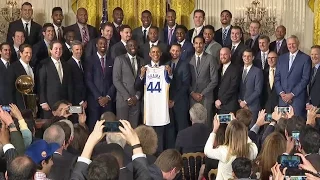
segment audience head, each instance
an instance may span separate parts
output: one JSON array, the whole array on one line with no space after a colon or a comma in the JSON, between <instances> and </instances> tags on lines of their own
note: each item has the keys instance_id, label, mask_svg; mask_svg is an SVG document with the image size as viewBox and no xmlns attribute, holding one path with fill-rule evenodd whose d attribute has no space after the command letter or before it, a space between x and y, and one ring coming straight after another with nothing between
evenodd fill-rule
<instances>
[{"instance_id":1,"label":"audience head","mask_svg":"<svg viewBox=\"0 0 320 180\"><path fill-rule=\"evenodd\" d=\"M158 63L160 60L162 53L162 52L159 46L156 45L156 46L151 47L150 50L149 55L151 58L151 59L154 63Z\"/></svg>"},{"instance_id":2,"label":"audience head","mask_svg":"<svg viewBox=\"0 0 320 180\"><path fill-rule=\"evenodd\" d=\"M269 53L267 59L268 61L268 65L272 68L276 67L277 61L278 56L276 52L272 51L270 52Z\"/></svg>"},{"instance_id":3,"label":"audience head","mask_svg":"<svg viewBox=\"0 0 320 180\"><path fill-rule=\"evenodd\" d=\"M215 142L214 143L214 147L217 147L224 144L225 140L225 134L227 126L227 124L225 123L221 123L218 130L216 134Z\"/></svg>"},{"instance_id":4,"label":"audience head","mask_svg":"<svg viewBox=\"0 0 320 180\"><path fill-rule=\"evenodd\" d=\"M25 36L24 31L20 30L16 30L13 35L12 40L13 38L13 45L17 48L25 42Z\"/></svg>"},{"instance_id":5,"label":"audience head","mask_svg":"<svg viewBox=\"0 0 320 180\"><path fill-rule=\"evenodd\" d=\"M251 172L252 166L251 161L249 159L241 157L237 157L232 163L232 167L233 175L235 179L250 179Z\"/></svg>"},{"instance_id":6,"label":"audience head","mask_svg":"<svg viewBox=\"0 0 320 180\"><path fill-rule=\"evenodd\" d=\"M59 40L55 40L50 43L50 47L51 57L56 60L60 60L60 59L62 55L63 50L62 49L62 44Z\"/></svg>"},{"instance_id":7,"label":"audience head","mask_svg":"<svg viewBox=\"0 0 320 180\"><path fill-rule=\"evenodd\" d=\"M232 13L228 10L223 10L220 14L220 21L223 26L226 26L230 25L232 18Z\"/></svg>"},{"instance_id":8,"label":"audience head","mask_svg":"<svg viewBox=\"0 0 320 180\"><path fill-rule=\"evenodd\" d=\"M236 113L236 118L237 120L242 122L243 123L244 123L248 128L250 124L253 119L253 115L251 111L247 109L239 109Z\"/></svg>"},{"instance_id":9,"label":"audience head","mask_svg":"<svg viewBox=\"0 0 320 180\"><path fill-rule=\"evenodd\" d=\"M55 143L51 143L47 142L44 140L40 139L33 143L26 149L25 154L33 160L33 161L37 166L37 171L40 171L46 174L47 176L50 172L51 168L53 164L52 158L54 153L60 146L59 144Z\"/></svg>"},{"instance_id":10,"label":"audience head","mask_svg":"<svg viewBox=\"0 0 320 180\"><path fill-rule=\"evenodd\" d=\"M297 36L293 35L291 35L287 40L287 45L289 52L294 53L297 51L298 51L299 47L299 40Z\"/></svg>"},{"instance_id":11,"label":"audience head","mask_svg":"<svg viewBox=\"0 0 320 180\"><path fill-rule=\"evenodd\" d=\"M194 11L193 16L194 23L195 27L199 27L203 25L205 20L205 13L202 9L198 9Z\"/></svg>"},{"instance_id":12,"label":"audience head","mask_svg":"<svg viewBox=\"0 0 320 180\"><path fill-rule=\"evenodd\" d=\"M259 49L263 52L265 52L269 50L270 40L270 38L268 36L264 35L260 35L258 40L259 44Z\"/></svg>"},{"instance_id":13,"label":"audience head","mask_svg":"<svg viewBox=\"0 0 320 180\"><path fill-rule=\"evenodd\" d=\"M30 60L31 62L32 54L32 46L28 44L23 44L19 46L20 55L20 59L27 64L29 64Z\"/></svg>"},{"instance_id":14,"label":"audience head","mask_svg":"<svg viewBox=\"0 0 320 180\"><path fill-rule=\"evenodd\" d=\"M64 38L67 44L70 45L72 45L70 44L74 41L75 37L75 32L71 30L69 30L64 33Z\"/></svg>"},{"instance_id":15,"label":"audience head","mask_svg":"<svg viewBox=\"0 0 320 180\"><path fill-rule=\"evenodd\" d=\"M311 54L310 52L311 59L313 64L319 64L320 62L320 47L319 45L315 45L311 47Z\"/></svg>"},{"instance_id":16,"label":"audience head","mask_svg":"<svg viewBox=\"0 0 320 180\"><path fill-rule=\"evenodd\" d=\"M128 25L123 25L119 28L121 39L122 41L126 42L131 39L132 35L132 30L130 26Z\"/></svg>"},{"instance_id":17,"label":"audience head","mask_svg":"<svg viewBox=\"0 0 320 180\"><path fill-rule=\"evenodd\" d=\"M110 121L108 122L112 121L110 122L117 121L117 119L114 113L110 111L106 111L108 112L105 112L101 115L100 120Z\"/></svg>"},{"instance_id":18,"label":"audience head","mask_svg":"<svg viewBox=\"0 0 320 180\"><path fill-rule=\"evenodd\" d=\"M117 24L117 25L121 25L124 18L124 14L122 8L118 7L116 7L113 11L112 18L113 16L113 22Z\"/></svg>"},{"instance_id":19,"label":"audience head","mask_svg":"<svg viewBox=\"0 0 320 180\"><path fill-rule=\"evenodd\" d=\"M292 131L297 131L301 132L305 126L305 122L304 118L297 116L293 116L293 117L288 119L287 121L287 125L285 131L286 129L286 135L290 137L292 136Z\"/></svg>"},{"instance_id":20,"label":"audience head","mask_svg":"<svg viewBox=\"0 0 320 180\"><path fill-rule=\"evenodd\" d=\"M96 43L97 50L100 55L105 55L107 51L107 39L103 37L99 37Z\"/></svg>"},{"instance_id":21,"label":"audience head","mask_svg":"<svg viewBox=\"0 0 320 180\"><path fill-rule=\"evenodd\" d=\"M275 35L277 39L277 40L281 40L284 39L284 38L286 34L286 30L285 26L281 25L277 27L276 30Z\"/></svg>"},{"instance_id":22,"label":"audience head","mask_svg":"<svg viewBox=\"0 0 320 180\"><path fill-rule=\"evenodd\" d=\"M185 40L187 32L188 32L188 30L185 26L181 25L177 25L176 28L175 33L177 41L180 43L184 40Z\"/></svg>"},{"instance_id":23,"label":"audience head","mask_svg":"<svg viewBox=\"0 0 320 180\"><path fill-rule=\"evenodd\" d=\"M68 101L64 100L60 100L55 103L54 104L52 107L52 112L53 116L61 116L65 113L62 112L65 111L69 109L69 105L70 103ZM69 113L66 114L70 115ZM67 115L66 118L68 117Z\"/></svg>"},{"instance_id":24,"label":"audience head","mask_svg":"<svg viewBox=\"0 0 320 180\"><path fill-rule=\"evenodd\" d=\"M241 27L237 26L233 26L231 29L231 36L230 34L232 42L236 44L237 43L241 42L242 35L242 31Z\"/></svg>"},{"instance_id":25,"label":"audience head","mask_svg":"<svg viewBox=\"0 0 320 180\"><path fill-rule=\"evenodd\" d=\"M119 145L115 143L111 143L109 144L106 142L99 142L94 148L92 154L93 159L98 156L102 154L110 153L112 155L117 159L120 169L121 168L125 166L124 163L124 159L126 155L123 148Z\"/></svg>"},{"instance_id":26,"label":"audience head","mask_svg":"<svg viewBox=\"0 0 320 180\"><path fill-rule=\"evenodd\" d=\"M288 123L287 119L283 118L280 118L275 126L275 131L281 133L284 137L286 133L284 132L287 130L285 130Z\"/></svg>"},{"instance_id":27,"label":"audience head","mask_svg":"<svg viewBox=\"0 0 320 180\"><path fill-rule=\"evenodd\" d=\"M37 169L37 167L33 160L27 156L18 156L11 162L7 168L6 179L9 180L33 180L34 178L34 174L36 173Z\"/></svg>"},{"instance_id":28,"label":"audience head","mask_svg":"<svg viewBox=\"0 0 320 180\"><path fill-rule=\"evenodd\" d=\"M89 132L82 126L78 124L75 124L74 127L74 137L72 141L71 142L70 147L71 147L75 150L80 154L83 151L84 147L89 135Z\"/></svg>"},{"instance_id":29,"label":"audience head","mask_svg":"<svg viewBox=\"0 0 320 180\"><path fill-rule=\"evenodd\" d=\"M249 32L251 36L256 36L260 34L260 30L261 26L260 22L256 20L252 20L254 21L251 21L249 28Z\"/></svg>"},{"instance_id":30,"label":"audience head","mask_svg":"<svg viewBox=\"0 0 320 180\"><path fill-rule=\"evenodd\" d=\"M247 67L251 65L252 65L254 59L254 55L252 49L246 49L243 53L242 57L243 59L244 65Z\"/></svg>"},{"instance_id":31,"label":"audience head","mask_svg":"<svg viewBox=\"0 0 320 180\"><path fill-rule=\"evenodd\" d=\"M113 143L115 143L119 145L120 145L123 149L126 144L126 140L121 136L121 133L115 132L107 132L106 135L106 140L108 144ZM110 112L106 112L102 114L100 119L105 120L107 122L113 122L118 121L114 113Z\"/></svg>"},{"instance_id":32,"label":"audience head","mask_svg":"<svg viewBox=\"0 0 320 180\"><path fill-rule=\"evenodd\" d=\"M175 10L171 9L168 9L166 13L166 22L169 27L174 27L176 24L176 14Z\"/></svg>"},{"instance_id":33,"label":"audience head","mask_svg":"<svg viewBox=\"0 0 320 180\"><path fill-rule=\"evenodd\" d=\"M66 142L65 141L65 133L61 126L53 124L48 128L45 131L43 135L43 140L44 140L48 143L57 143L59 146L59 150L61 150L62 152L63 146L64 146Z\"/></svg>"},{"instance_id":34,"label":"audience head","mask_svg":"<svg viewBox=\"0 0 320 180\"><path fill-rule=\"evenodd\" d=\"M299 151L305 155L308 154L317 154L319 153L320 145L320 135L318 131L312 127L311 126L307 126L300 131L299 142Z\"/></svg>"},{"instance_id":35,"label":"audience head","mask_svg":"<svg viewBox=\"0 0 320 180\"><path fill-rule=\"evenodd\" d=\"M170 54L172 59L175 60L179 59L181 55L181 45L177 43L173 43L171 46L170 50Z\"/></svg>"},{"instance_id":36,"label":"audience head","mask_svg":"<svg viewBox=\"0 0 320 180\"><path fill-rule=\"evenodd\" d=\"M28 2L24 2L21 7L21 18L25 20L26 21L30 21L32 17L33 13L33 11L32 4Z\"/></svg>"},{"instance_id":37,"label":"audience head","mask_svg":"<svg viewBox=\"0 0 320 180\"><path fill-rule=\"evenodd\" d=\"M135 40L131 39L132 40L127 41L126 48L127 52L132 56L136 56L137 55L138 47L137 42Z\"/></svg>"},{"instance_id":38,"label":"audience head","mask_svg":"<svg viewBox=\"0 0 320 180\"><path fill-rule=\"evenodd\" d=\"M156 151L158 146L158 139L157 135L155 131L152 127L150 127L143 125L139 125L135 130L135 131L139 137L140 143L142 147L143 152L148 155L152 155L155 154Z\"/></svg>"},{"instance_id":39,"label":"audience head","mask_svg":"<svg viewBox=\"0 0 320 180\"><path fill-rule=\"evenodd\" d=\"M10 61L11 53L11 48L9 43L3 42L5 43L1 43L0 46L0 52L1 58L7 61Z\"/></svg>"},{"instance_id":40,"label":"audience head","mask_svg":"<svg viewBox=\"0 0 320 180\"><path fill-rule=\"evenodd\" d=\"M71 46L72 52L72 56L78 60L82 60L81 59L83 52L83 47L82 42L78 40L74 40L73 42L72 40Z\"/></svg>"},{"instance_id":41,"label":"audience head","mask_svg":"<svg viewBox=\"0 0 320 180\"><path fill-rule=\"evenodd\" d=\"M220 60L221 64L226 64L230 62L231 60L231 50L229 48L225 47L223 47L222 49L221 47L220 54Z\"/></svg>"},{"instance_id":42,"label":"audience head","mask_svg":"<svg viewBox=\"0 0 320 180\"><path fill-rule=\"evenodd\" d=\"M207 111L205 107L201 104L199 103L195 103L190 109L189 111L190 119L193 125L195 123L200 123L204 124L206 122L207 118Z\"/></svg>"},{"instance_id":43,"label":"audience head","mask_svg":"<svg viewBox=\"0 0 320 180\"><path fill-rule=\"evenodd\" d=\"M49 43L53 40L55 36L55 32L53 24L49 23L45 23L43 26L42 30L42 34L45 40Z\"/></svg>"},{"instance_id":44,"label":"audience head","mask_svg":"<svg viewBox=\"0 0 320 180\"><path fill-rule=\"evenodd\" d=\"M203 27L203 36L205 40L206 45L207 44L210 44L214 38L215 29L214 28L212 25L207 25Z\"/></svg>"},{"instance_id":45,"label":"audience head","mask_svg":"<svg viewBox=\"0 0 320 180\"><path fill-rule=\"evenodd\" d=\"M195 37L194 37L193 41L193 45L195 49L195 51L198 55L199 54L203 53L205 45L205 41L203 37L204 36L197 36Z\"/></svg>"},{"instance_id":46,"label":"audience head","mask_svg":"<svg viewBox=\"0 0 320 180\"><path fill-rule=\"evenodd\" d=\"M107 23L103 23L101 26L101 31L100 29L101 35L101 36L106 38L106 39L110 41L113 35L113 24L109 22L105 22Z\"/></svg>"},{"instance_id":47,"label":"audience head","mask_svg":"<svg viewBox=\"0 0 320 180\"><path fill-rule=\"evenodd\" d=\"M169 180L173 180L180 171L182 169L183 163L181 155L177 150L172 149L168 149L164 151L159 155L154 164L162 171L163 177L165 179Z\"/></svg>"},{"instance_id":48,"label":"audience head","mask_svg":"<svg viewBox=\"0 0 320 180\"><path fill-rule=\"evenodd\" d=\"M148 34L148 38L151 43L154 43L159 40L159 28L155 26L151 26L149 29Z\"/></svg>"},{"instance_id":49,"label":"audience head","mask_svg":"<svg viewBox=\"0 0 320 180\"><path fill-rule=\"evenodd\" d=\"M88 180L118 180L120 171L120 168L116 158L112 155L108 153L106 154L102 154L96 157L90 164L88 168Z\"/></svg>"},{"instance_id":50,"label":"audience head","mask_svg":"<svg viewBox=\"0 0 320 180\"><path fill-rule=\"evenodd\" d=\"M64 123L63 125L60 125L63 129L65 133L65 134L66 145L65 150L69 144L70 146L70 144L72 141L74 137L74 127L73 123L69 120L68 119L65 119L58 121ZM68 132L69 131L71 132Z\"/></svg>"},{"instance_id":51,"label":"audience head","mask_svg":"<svg viewBox=\"0 0 320 180\"><path fill-rule=\"evenodd\" d=\"M77 17L77 22L82 25L86 25L88 20L88 14L86 9L84 8L80 8L77 10L76 19Z\"/></svg>"},{"instance_id":52,"label":"audience head","mask_svg":"<svg viewBox=\"0 0 320 180\"><path fill-rule=\"evenodd\" d=\"M54 7L52 10L52 14L51 19L52 17L53 22L56 26L60 27L64 18L63 12L61 7Z\"/></svg>"},{"instance_id":53,"label":"audience head","mask_svg":"<svg viewBox=\"0 0 320 180\"><path fill-rule=\"evenodd\" d=\"M150 26L152 22L152 13L148 10L144 10L141 15L141 19L142 25L145 29L146 28Z\"/></svg>"}]
</instances>

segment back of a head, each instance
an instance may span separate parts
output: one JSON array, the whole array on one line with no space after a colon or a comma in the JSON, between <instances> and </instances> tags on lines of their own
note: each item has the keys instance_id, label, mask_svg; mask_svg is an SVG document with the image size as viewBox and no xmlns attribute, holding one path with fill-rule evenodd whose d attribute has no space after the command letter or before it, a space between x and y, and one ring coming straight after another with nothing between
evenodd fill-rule
<instances>
[{"instance_id":1,"label":"back of a head","mask_svg":"<svg viewBox=\"0 0 320 180\"><path fill-rule=\"evenodd\" d=\"M100 119L103 120L111 122L117 121L117 119L114 113L112 112L106 111L108 112L104 112L101 116Z\"/></svg>"},{"instance_id":2,"label":"back of a head","mask_svg":"<svg viewBox=\"0 0 320 180\"><path fill-rule=\"evenodd\" d=\"M108 153L106 154L102 154L96 157L89 166L88 169L88 180L118 180L120 171L120 168L116 158L112 155Z\"/></svg>"},{"instance_id":3,"label":"back of a head","mask_svg":"<svg viewBox=\"0 0 320 180\"><path fill-rule=\"evenodd\" d=\"M63 122L67 124L69 126L71 133L70 131L71 134L70 135L73 139L74 135L74 125L73 124L70 120L66 119L62 119L64 120L60 120L59 122Z\"/></svg>"},{"instance_id":4,"label":"back of a head","mask_svg":"<svg viewBox=\"0 0 320 180\"><path fill-rule=\"evenodd\" d=\"M207 119L207 111L205 107L201 104L199 103L195 103L190 109L189 111L190 117L193 123L205 123L205 122Z\"/></svg>"},{"instance_id":5,"label":"back of a head","mask_svg":"<svg viewBox=\"0 0 320 180\"><path fill-rule=\"evenodd\" d=\"M288 120L284 118L280 118L275 126L275 131L279 132L280 133L285 136L285 130L287 126L288 122Z\"/></svg>"},{"instance_id":6,"label":"back of a head","mask_svg":"<svg viewBox=\"0 0 320 180\"><path fill-rule=\"evenodd\" d=\"M75 124L74 127L74 137L72 141L71 142L70 146L76 150L80 153L83 151L84 147L89 135L89 133L85 128L78 124Z\"/></svg>"},{"instance_id":7,"label":"back of a head","mask_svg":"<svg viewBox=\"0 0 320 180\"><path fill-rule=\"evenodd\" d=\"M297 116L293 116L293 117L288 119L287 121L288 121L287 123L286 130L288 134L288 136L292 136L292 131L301 131L305 126L305 120L301 117Z\"/></svg>"},{"instance_id":8,"label":"back of a head","mask_svg":"<svg viewBox=\"0 0 320 180\"><path fill-rule=\"evenodd\" d=\"M248 128L253 118L252 112L250 110L246 109L239 109L236 113L236 119L242 122L243 122Z\"/></svg>"},{"instance_id":9,"label":"back of a head","mask_svg":"<svg viewBox=\"0 0 320 180\"><path fill-rule=\"evenodd\" d=\"M180 153L176 150L172 149L168 149L164 151L159 155L154 164L163 172L169 172L173 169L176 168L176 171L180 171L182 169L183 163L182 157Z\"/></svg>"},{"instance_id":10,"label":"back of a head","mask_svg":"<svg viewBox=\"0 0 320 180\"><path fill-rule=\"evenodd\" d=\"M36 171L36 165L29 157L25 156L21 156L17 157L11 162L7 168L7 172L8 180L32 180L34 175Z\"/></svg>"},{"instance_id":11,"label":"back of a head","mask_svg":"<svg viewBox=\"0 0 320 180\"><path fill-rule=\"evenodd\" d=\"M65 141L66 143L70 141L69 140L71 135L71 130L69 126L64 122L59 121L59 122L54 123L54 125L56 125L60 126L63 130L65 134Z\"/></svg>"},{"instance_id":12,"label":"back of a head","mask_svg":"<svg viewBox=\"0 0 320 180\"><path fill-rule=\"evenodd\" d=\"M43 138L47 143L58 143L61 147L64 143L65 139L65 134L62 128L58 125L51 125L50 127L46 129L44 133Z\"/></svg>"},{"instance_id":13,"label":"back of a head","mask_svg":"<svg viewBox=\"0 0 320 180\"><path fill-rule=\"evenodd\" d=\"M300 140L301 147L306 154L317 154L319 153L320 143L320 135L317 130L310 126L306 126L301 132L300 130L299 142Z\"/></svg>"},{"instance_id":14,"label":"back of a head","mask_svg":"<svg viewBox=\"0 0 320 180\"><path fill-rule=\"evenodd\" d=\"M115 143L108 144L107 142L99 142L94 148L92 155L94 158L102 154L109 153L114 156L117 160L120 168L122 168L124 165L124 161L125 153L122 147L119 145Z\"/></svg>"},{"instance_id":15,"label":"back of a head","mask_svg":"<svg viewBox=\"0 0 320 180\"><path fill-rule=\"evenodd\" d=\"M148 155L152 155L156 152L158 145L158 140L157 135L155 131L152 127L150 127L143 125L139 125L135 130L139 138L140 142L140 143L142 147L143 152Z\"/></svg>"},{"instance_id":16,"label":"back of a head","mask_svg":"<svg viewBox=\"0 0 320 180\"><path fill-rule=\"evenodd\" d=\"M250 160L246 158L240 157L238 158L236 158L232 163L232 168L233 172L237 179L245 178L248 179L250 177L251 173L252 165Z\"/></svg>"}]
</instances>

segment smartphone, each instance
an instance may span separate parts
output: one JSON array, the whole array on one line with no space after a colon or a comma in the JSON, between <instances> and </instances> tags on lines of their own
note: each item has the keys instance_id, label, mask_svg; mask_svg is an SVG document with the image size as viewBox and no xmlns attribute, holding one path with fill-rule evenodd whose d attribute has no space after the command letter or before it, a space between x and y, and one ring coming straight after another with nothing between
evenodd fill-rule
<instances>
[{"instance_id":1,"label":"smartphone","mask_svg":"<svg viewBox=\"0 0 320 180\"><path fill-rule=\"evenodd\" d=\"M282 113L286 113L286 112L290 113L290 107L277 107L277 111Z\"/></svg>"},{"instance_id":2,"label":"smartphone","mask_svg":"<svg viewBox=\"0 0 320 180\"><path fill-rule=\"evenodd\" d=\"M70 113L75 114L81 114L82 112L82 107L80 106L70 106L69 111Z\"/></svg>"},{"instance_id":3,"label":"smartphone","mask_svg":"<svg viewBox=\"0 0 320 180\"><path fill-rule=\"evenodd\" d=\"M290 180L305 180L308 178L305 176L291 176L287 178L290 178Z\"/></svg>"},{"instance_id":4,"label":"smartphone","mask_svg":"<svg viewBox=\"0 0 320 180\"><path fill-rule=\"evenodd\" d=\"M231 115L229 114L220 114L219 113L218 118L221 124L222 123L227 123L231 121Z\"/></svg>"},{"instance_id":5,"label":"smartphone","mask_svg":"<svg viewBox=\"0 0 320 180\"><path fill-rule=\"evenodd\" d=\"M120 121L115 121L111 122L105 122L105 126L103 130L105 132L120 132L120 128L119 130L120 125L122 128L123 126Z\"/></svg>"},{"instance_id":6,"label":"smartphone","mask_svg":"<svg viewBox=\"0 0 320 180\"><path fill-rule=\"evenodd\" d=\"M284 167L298 169L299 163L300 165L302 161L300 157L301 156L293 155L280 155L278 158L278 163L281 164L280 168L286 168Z\"/></svg>"},{"instance_id":7,"label":"smartphone","mask_svg":"<svg viewBox=\"0 0 320 180\"><path fill-rule=\"evenodd\" d=\"M299 138L300 132L298 131L292 131L292 136L295 141L295 145L299 145Z\"/></svg>"},{"instance_id":8,"label":"smartphone","mask_svg":"<svg viewBox=\"0 0 320 180\"><path fill-rule=\"evenodd\" d=\"M265 120L268 122L271 122L272 120L272 114L266 114Z\"/></svg>"},{"instance_id":9,"label":"smartphone","mask_svg":"<svg viewBox=\"0 0 320 180\"><path fill-rule=\"evenodd\" d=\"M9 112L11 111L10 106L4 105L2 106L2 110Z\"/></svg>"}]
</instances>

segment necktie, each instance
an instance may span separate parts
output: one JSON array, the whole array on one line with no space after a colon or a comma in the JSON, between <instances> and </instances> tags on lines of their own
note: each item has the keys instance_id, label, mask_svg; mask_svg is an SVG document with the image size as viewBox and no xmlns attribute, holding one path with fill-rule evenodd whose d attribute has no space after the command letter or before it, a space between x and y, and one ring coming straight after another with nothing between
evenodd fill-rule
<instances>
[{"instance_id":1,"label":"necktie","mask_svg":"<svg viewBox=\"0 0 320 180\"><path fill-rule=\"evenodd\" d=\"M50 58L51 54L51 51L49 46L47 46L48 55Z\"/></svg>"},{"instance_id":2,"label":"necktie","mask_svg":"<svg viewBox=\"0 0 320 180\"><path fill-rule=\"evenodd\" d=\"M236 48L236 46L232 46L231 53L232 54L233 54Z\"/></svg>"},{"instance_id":3,"label":"necktie","mask_svg":"<svg viewBox=\"0 0 320 180\"><path fill-rule=\"evenodd\" d=\"M193 39L197 36L198 32L197 34L197 29L195 27L194 31L191 41L193 44Z\"/></svg>"},{"instance_id":4,"label":"necktie","mask_svg":"<svg viewBox=\"0 0 320 180\"><path fill-rule=\"evenodd\" d=\"M199 73L199 68L201 59L199 55L197 58L196 65L196 69Z\"/></svg>"},{"instance_id":5,"label":"necktie","mask_svg":"<svg viewBox=\"0 0 320 180\"><path fill-rule=\"evenodd\" d=\"M133 71L134 76L135 78L137 74L136 67L135 58L131 58L131 64Z\"/></svg>"},{"instance_id":6,"label":"necktie","mask_svg":"<svg viewBox=\"0 0 320 180\"><path fill-rule=\"evenodd\" d=\"M27 36L29 36L29 28L28 27L29 23L25 23L25 31Z\"/></svg>"},{"instance_id":7,"label":"necktie","mask_svg":"<svg viewBox=\"0 0 320 180\"><path fill-rule=\"evenodd\" d=\"M171 68L172 66L172 72L174 72L176 65L176 63L172 63L172 64Z\"/></svg>"},{"instance_id":8,"label":"necktie","mask_svg":"<svg viewBox=\"0 0 320 180\"><path fill-rule=\"evenodd\" d=\"M27 67L27 72L26 72L28 76L29 74L30 78L31 76L34 81L34 77L32 69L29 64Z\"/></svg>"},{"instance_id":9,"label":"necktie","mask_svg":"<svg viewBox=\"0 0 320 180\"><path fill-rule=\"evenodd\" d=\"M293 56L295 55L290 55L289 66L289 71L290 71L295 57Z\"/></svg>"},{"instance_id":10,"label":"necktie","mask_svg":"<svg viewBox=\"0 0 320 180\"><path fill-rule=\"evenodd\" d=\"M82 39L84 44L86 44L89 40L88 34L86 28L84 27L82 27Z\"/></svg>"},{"instance_id":11,"label":"necktie","mask_svg":"<svg viewBox=\"0 0 320 180\"><path fill-rule=\"evenodd\" d=\"M254 44L254 40L252 39L250 39L249 46L251 48L252 48Z\"/></svg>"},{"instance_id":12,"label":"necktie","mask_svg":"<svg viewBox=\"0 0 320 180\"><path fill-rule=\"evenodd\" d=\"M147 39L147 30L145 28L143 31L143 42L146 43Z\"/></svg>"},{"instance_id":13,"label":"necktie","mask_svg":"<svg viewBox=\"0 0 320 180\"><path fill-rule=\"evenodd\" d=\"M281 42L279 41L276 42L277 54L279 51L281 46Z\"/></svg>"},{"instance_id":14,"label":"necktie","mask_svg":"<svg viewBox=\"0 0 320 180\"><path fill-rule=\"evenodd\" d=\"M100 60L101 60L101 65L103 73L104 75L105 73L105 60L103 56Z\"/></svg>"},{"instance_id":15,"label":"necktie","mask_svg":"<svg viewBox=\"0 0 320 180\"><path fill-rule=\"evenodd\" d=\"M60 26L58 29L58 40L61 40L62 38L62 31Z\"/></svg>"},{"instance_id":16,"label":"necktie","mask_svg":"<svg viewBox=\"0 0 320 180\"><path fill-rule=\"evenodd\" d=\"M120 25L116 27L116 30L119 34L120 27Z\"/></svg>"},{"instance_id":17,"label":"necktie","mask_svg":"<svg viewBox=\"0 0 320 180\"><path fill-rule=\"evenodd\" d=\"M81 61L78 61L79 68L83 71L83 69Z\"/></svg>"},{"instance_id":18,"label":"necktie","mask_svg":"<svg viewBox=\"0 0 320 180\"><path fill-rule=\"evenodd\" d=\"M168 39L168 43L170 46L172 37L173 29L172 28L169 29Z\"/></svg>"},{"instance_id":19,"label":"necktie","mask_svg":"<svg viewBox=\"0 0 320 180\"><path fill-rule=\"evenodd\" d=\"M109 50L110 40L107 40L106 47L108 53Z\"/></svg>"},{"instance_id":20,"label":"necktie","mask_svg":"<svg viewBox=\"0 0 320 180\"><path fill-rule=\"evenodd\" d=\"M60 81L61 85L62 84L62 80L63 78L61 64L59 60L56 64L57 64L57 70Z\"/></svg>"},{"instance_id":21,"label":"necktie","mask_svg":"<svg viewBox=\"0 0 320 180\"><path fill-rule=\"evenodd\" d=\"M5 65L6 67L7 69L10 65L9 61L8 63L7 61Z\"/></svg>"},{"instance_id":22,"label":"necktie","mask_svg":"<svg viewBox=\"0 0 320 180\"><path fill-rule=\"evenodd\" d=\"M17 58L20 59L20 50L18 50L17 52L16 50Z\"/></svg>"},{"instance_id":23,"label":"necktie","mask_svg":"<svg viewBox=\"0 0 320 180\"><path fill-rule=\"evenodd\" d=\"M314 67L313 68L313 72L311 80L311 84L312 83L314 82L317 71L318 68Z\"/></svg>"},{"instance_id":24,"label":"necktie","mask_svg":"<svg viewBox=\"0 0 320 180\"><path fill-rule=\"evenodd\" d=\"M224 46L225 44L225 43L227 35L227 29L223 29L222 39L223 43Z\"/></svg>"},{"instance_id":25,"label":"necktie","mask_svg":"<svg viewBox=\"0 0 320 180\"><path fill-rule=\"evenodd\" d=\"M272 89L274 82L274 77L275 69L274 68L270 68L269 77L269 78L270 89Z\"/></svg>"},{"instance_id":26,"label":"necktie","mask_svg":"<svg viewBox=\"0 0 320 180\"><path fill-rule=\"evenodd\" d=\"M244 68L242 76L242 81L244 82L247 75L247 68Z\"/></svg>"},{"instance_id":27,"label":"necktie","mask_svg":"<svg viewBox=\"0 0 320 180\"><path fill-rule=\"evenodd\" d=\"M262 52L262 60L261 58L262 65L262 69L266 68L265 67L266 59L265 58L265 54L266 53Z\"/></svg>"}]
</instances>

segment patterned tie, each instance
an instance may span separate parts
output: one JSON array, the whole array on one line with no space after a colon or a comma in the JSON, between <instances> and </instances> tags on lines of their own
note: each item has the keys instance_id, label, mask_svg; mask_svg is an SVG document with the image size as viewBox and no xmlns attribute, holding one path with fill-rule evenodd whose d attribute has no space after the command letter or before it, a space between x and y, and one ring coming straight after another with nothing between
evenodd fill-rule
<instances>
[{"instance_id":1,"label":"patterned tie","mask_svg":"<svg viewBox=\"0 0 320 180\"><path fill-rule=\"evenodd\" d=\"M242 76L242 81L244 82L247 75L247 68L244 68Z\"/></svg>"},{"instance_id":2,"label":"patterned tie","mask_svg":"<svg viewBox=\"0 0 320 180\"><path fill-rule=\"evenodd\" d=\"M261 58L262 65L262 69L266 68L265 67L266 60L265 55L264 51L263 53L262 51L262 60Z\"/></svg>"},{"instance_id":3,"label":"patterned tie","mask_svg":"<svg viewBox=\"0 0 320 180\"><path fill-rule=\"evenodd\" d=\"M277 54L279 51L281 46L281 42L279 41L276 42Z\"/></svg>"},{"instance_id":4,"label":"patterned tie","mask_svg":"<svg viewBox=\"0 0 320 180\"><path fill-rule=\"evenodd\" d=\"M295 57L293 56L295 55L290 55L289 66L289 71L290 71Z\"/></svg>"},{"instance_id":5,"label":"patterned tie","mask_svg":"<svg viewBox=\"0 0 320 180\"><path fill-rule=\"evenodd\" d=\"M25 31L27 36L29 36L29 28L28 27L29 23L25 23Z\"/></svg>"},{"instance_id":6,"label":"patterned tie","mask_svg":"<svg viewBox=\"0 0 320 180\"><path fill-rule=\"evenodd\" d=\"M83 71L83 69L81 61L78 61L79 68Z\"/></svg>"},{"instance_id":7,"label":"patterned tie","mask_svg":"<svg viewBox=\"0 0 320 180\"><path fill-rule=\"evenodd\" d=\"M5 65L6 67L6 69L8 69L10 65L10 62L7 61Z\"/></svg>"},{"instance_id":8,"label":"patterned tie","mask_svg":"<svg viewBox=\"0 0 320 180\"><path fill-rule=\"evenodd\" d=\"M147 39L147 30L145 28L143 31L143 42L146 43Z\"/></svg>"},{"instance_id":9,"label":"patterned tie","mask_svg":"<svg viewBox=\"0 0 320 180\"><path fill-rule=\"evenodd\" d=\"M311 83L313 83L315 79L317 72L318 67L317 69L317 67L313 67L313 75L312 73Z\"/></svg>"},{"instance_id":10,"label":"patterned tie","mask_svg":"<svg viewBox=\"0 0 320 180\"><path fill-rule=\"evenodd\" d=\"M171 27L169 30L168 39L168 43L170 46L172 37L173 34L171 33L173 33L173 29Z\"/></svg>"},{"instance_id":11,"label":"patterned tie","mask_svg":"<svg viewBox=\"0 0 320 180\"><path fill-rule=\"evenodd\" d=\"M104 75L105 73L105 61L104 57L101 57L100 61L101 59L101 65L103 73Z\"/></svg>"},{"instance_id":12,"label":"patterned tie","mask_svg":"<svg viewBox=\"0 0 320 180\"><path fill-rule=\"evenodd\" d=\"M231 53L232 54L233 54L236 48L236 46L232 46Z\"/></svg>"},{"instance_id":13,"label":"patterned tie","mask_svg":"<svg viewBox=\"0 0 320 180\"><path fill-rule=\"evenodd\" d=\"M58 29L58 40L62 40L62 30L60 26Z\"/></svg>"},{"instance_id":14,"label":"patterned tie","mask_svg":"<svg viewBox=\"0 0 320 180\"><path fill-rule=\"evenodd\" d=\"M86 28L87 27L82 27L82 33L83 43L86 44L89 40L88 34Z\"/></svg>"},{"instance_id":15,"label":"patterned tie","mask_svg":"<svg viewBox=\"0 0 320 180\"><path fill-rule=\"evenodd\" d=\"M223 45L227 44L225 43L227 35L227 29L223 29L222 40L223 41Z\"/></svg>"},{"instance_id":16,"label":"patterned tie","mask_svg":"<svg viewBox=\"0 0 320 180\"><path fill-rule=\"evenodd\" d=\"M274 77L275 69L274 68L270 68L269 77L269 79L270 89L274 88L273 87L274 81Z\"/></svg>"}]
</instances>

